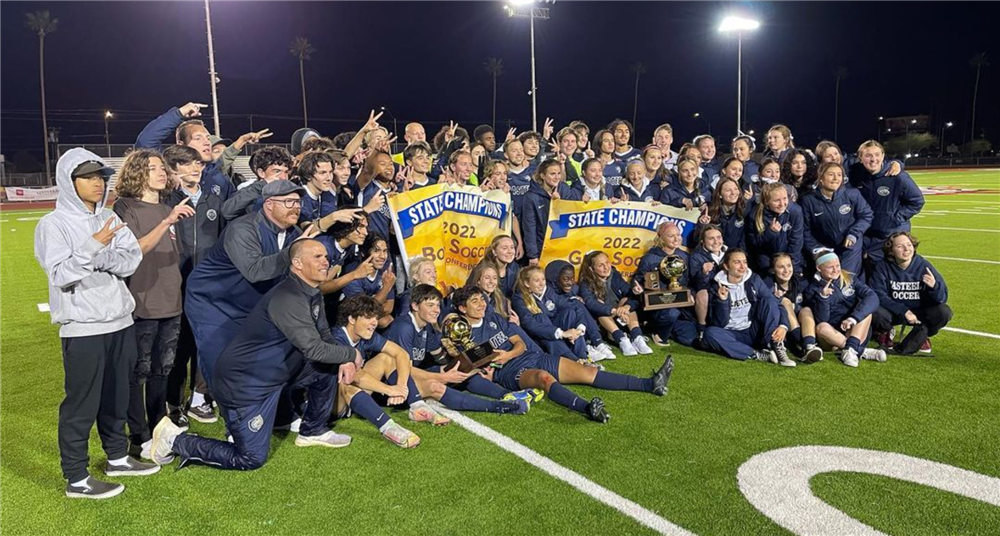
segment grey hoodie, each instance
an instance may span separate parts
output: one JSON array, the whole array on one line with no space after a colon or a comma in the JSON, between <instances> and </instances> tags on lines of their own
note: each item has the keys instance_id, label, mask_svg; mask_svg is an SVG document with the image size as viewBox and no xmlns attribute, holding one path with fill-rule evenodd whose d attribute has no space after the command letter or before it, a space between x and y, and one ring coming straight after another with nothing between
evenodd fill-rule
<instances>
[{"instance_id":1,"label":"grey hoodie","mask_svg":"<svg viewBox=\"0 0 1000 536\"><path fill-rule=\"evenodd\" d=\"M35 257L47 275L49 284L49 303L52 322L60 325L60 337L78 337L112 333L132 325L135 302L123 280L135 271L142 259L141 249L133 233L127 227L119 230L107 247L93 237L109 218L113 219L112 228L122 222L112 210L104 208L111 183L106 184L104 199L95 208L95 213L90 213L77 193L70 173L80 164L90 161L104 162L100 157L81 148L75 148L66 152L57 162L56 177L59 194L55 210L42 218L37 225L35 235Z\"/></svg>"}]
</instances>

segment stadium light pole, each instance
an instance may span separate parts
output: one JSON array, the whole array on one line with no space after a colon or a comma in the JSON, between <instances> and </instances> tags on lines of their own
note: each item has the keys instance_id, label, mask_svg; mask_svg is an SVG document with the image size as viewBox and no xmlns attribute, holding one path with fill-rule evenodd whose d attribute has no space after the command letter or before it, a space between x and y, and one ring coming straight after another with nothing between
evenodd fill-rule
<instances>
[{"instance_id":1,"label":"stadium light pole","mask_svg":"<svg viewBox=\"0 0 1000 536\"><path fill-rule=\"evenodd\" d=\"M742 131L742 39L744 32L749 32L757 30L760 26L760 21L734 16L727 16L723 20L718 28L719 33L730 33L735 32L737 36L738 44L737 99L737 127L736 131L738 136Z\"/></svg>"},{"instance_id":2,"label":"stadium light pole","mask_svg":"<svg viewBox=\"0 0 1000 536\"><path fill-rule=\"evenodd\" d=\"M104 111L104 121L105 139L107 152L107 156L111 158L111 151L109 137L109 120L114 117L112 111Z\"/></svg>"},{"instance_id":3,"label":"stadium light pole","mask_svg":"<svg viewBox=\"0 0 1000 536\"><path fill-rule=\"evenodd\" d=\"M911 152L911 142L908 133L910 125L914 125L918 122L916 119L912 119L906 123L904 131L904 136L906 140L907 146L907 153ZM909 153L907 158L910 158Z\"/></svg>"},{"instance_id":4,"label":"stadium light pole","mask_svg":"<svg viewBox=\"0 0 1000 536\"><path fill-rule=\"evenodd\" d=\"M210 13L209 0L205 0L205 8L209 63L209 70L211 86L213 116L214 122L214 132L216 136L221 137L220 130L219 111L218 102L217 87L218 79L215 67L214 50Z\"/></svg>"},{"instance_id":5,"label":"stadium light pole","mask_svg":"<svg viewBox=\"0 0 1000 536\"><path fill-rule=\"evenodd\" d=\"M530 34L531 64L531 87L530 94L532 98L532 130L537 132L537 95L535 53L534 22L536 18L546 20L550 18L548 8L534 7L535 0L512 0L503 7L508 17L524 17L529 18Z\"/></svg>"},{"instance_id":6,"label":"stadium light pole","mask_svg":"<svg viewBox=\"0 0 1000 536\"><path fill-rule=\"evenodd\" d=\"M950 121L942 125L941 130L941 134L939 139L940 151L940 157L944 157L945 139L944 141L945 129L953 127L953 122Z\"/></svg>"}]
</instances>

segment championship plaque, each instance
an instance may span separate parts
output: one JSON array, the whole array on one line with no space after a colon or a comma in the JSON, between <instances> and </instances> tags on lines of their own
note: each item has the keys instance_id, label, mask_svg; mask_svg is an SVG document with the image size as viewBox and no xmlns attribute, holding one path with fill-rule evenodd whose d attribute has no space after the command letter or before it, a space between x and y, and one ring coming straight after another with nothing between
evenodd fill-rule
<instances>
[{"instance_id":1,"label":"championship plaque","mask_svg":"<svg viewBox=\"0 0 1000 536\"><path fill-rule=\"evenodd\" d=\"M447 366L451 366L457 361L459 365L459 371L467 373L488 366L495 356L495 351L488 341L477 345L471 338L471 328L468 322L458 314L452 313L447 316L442 323L442 343L451 358Z\"/></svg>"},{"instance_id":2,"label":"championship plaque","mask_svg":"<svg viewBox=\"0 0 1000 536\"><path fill-rule=\"evenodd\" d=\"M694 304L694 300L690 290L681 286L678 282L679 277L683 274L686 268L686 263L680 256L668 255L662 259L656 272L645 273L644 290L644 309L649 310L656 310L680 307L687 307ZM661 276L669 281L665 290L661 284Z\"/></svg>"}]
</instances>

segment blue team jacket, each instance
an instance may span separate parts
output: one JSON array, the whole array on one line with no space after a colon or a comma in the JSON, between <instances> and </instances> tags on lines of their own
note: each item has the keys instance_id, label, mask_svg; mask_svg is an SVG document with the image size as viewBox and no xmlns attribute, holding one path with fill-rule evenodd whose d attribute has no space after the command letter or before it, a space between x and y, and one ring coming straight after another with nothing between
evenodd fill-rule
<instances>
[{"instance_id":1,"label":"blue team jacket","mask_svg":"<svg viewBox=\"0 0 1000 536\"><path fill-rule=\"evenodd\" d=\"M751 261L756 271L766 272L770 265L770 258L774 253L783 252L787 253L791 256L796 273L802 273L804 266L802 251L804 239L804 225L802 211L797 204L789 204L787 210L779 216L766 207L763 214L764 232L758 232L754 214L749 215L745 224L747 245L752 255ZM770 229L771 220L775 218L782 227L779 232L775 232Z\"/></svg>"},{"instance_id":2,"label":"blue team jacket","mask_svg":"<svg viewBox=\"0 0 1000 536\"><path fill-rule=\"evenodd\" d=\"M696 291L708 289L711 282L721 268L721 264L716 262L712 257L711 253L700 244L692 253L689 258L686 272L687 280L691 288ZM712 270L706 275L703 271L703 265L707 262L712 262L714 266Z\"/></svg>"},{"instance_id":3,"label":"blue team jacket","mask_svg":"<svg viewBox=\"0 0 1000 536\"><path fill-rule=\"evenodd\" d=\"M688 199L691 201L694 208L710 202L712 193L708 185L708 181L704 181L700 179L696 179L693 190L689 192L684 188L679 179L671 182L667 187L662 189L659 201L664 204L684 209L683 200Z\"/></svg>"},{"instance_id":4,"label":"blue team jacket","mask_svg":"<svg viewBox=\"0 0 1000 536\"><path fill-rule=\"evenodd\" d=\"M520 291L516 292L511 300L512 307L519 317L521 327L533 338L540 341L554 341L558 340L555 334L557 327L552 321L560 310L569 310L572 306L566 298L556 293L552 287L547 286L541 300L537 300L540 309L540 313L533 313L529 311L524 298Z\"/></svg>"},{"instance_id":5,"label":"blue team jacket","mask_svg":"<svg viewBox=\"0 0 1000 536\"><path fill-rule=\"evenodd\" d=\"M833 293L828 297L823 297L821 293L826 284L817 274L806 290L804 300L806 305L811 308L817 323L826 322L839 329L839 325L845 319L850 317L860 322L876 311L880 300L874 291L857 278L853 279L849 285L843 286L839 279L835 280L831 286Z\"/></svg>"},{"instance_id":6,"label":"blue team jacket","mask_svg":"<svg viewBox=\"0 0 1000 536\"><path fill-rule=\"evenodd\" d=\"M867 233L868 237L878 240L885 239L894 232L910 230L910 219L922 209L925 201L922 193L909 175L905 171L892 178L885 175L890 166L890 162L884 162L881 170L874 175L870 173L860 164L852 165L849 171L850 184L858 189L873 211L873 219Z\"/></svg>"},{"instance_id":7,"label":"blue team jacket","mask_svg":"<svg viewBox=\"0 0 1000 536\"><path fill-rule=\"evenodd\" d=\"M658 181L654 178L641 192L635 189L628 181L623 179L620 185L616 188L614 197L627 201L638 202L644 202L659 201L661 194L661 189Z\"/></svg>"},{"instance_id":8,"label":"blue team jacket","mask_svg":"<svg viewBox=\"0 0 1000 536\"><path fill-rule=\"evenodd\" d=\"M627 298L627 302L630 306L632 311L638 311L638 302L635 296L631 292L631 285L627 282L623 278L616 268L612 267L612 272L609 277L611 294L606 296L604 301L599 300L594 292L585 284L580 284L580 294L583 299L588 311L596 318L610 316L613 308L618 306L618 302L623 298Z\"/></svg>"},{"instance_id":9,"label":"blue team jacket","mask_svg":"<svg viewBox=\"0 0 1000 536\"><path fill-rule=\"evenodd\" d=\"M532 182L525 197L521 222L525 253L526 257L530 259L536 259L540 258L550 211L551 197L547 191L536 182ZM557 188L561 199L568 200L580 200L580 193L564 183L560 183Z\"/></svg>"},{"instance_id":10,"label":"blue team jacket","mask_svg":"<svg viewBox=\"0 0 1000 536\"><path fill-rule=\"evenodd\" d=\"M802 210L805 228L804 237L804 244L807 252L815 253L818 249L825 248L840 250L843 243L848 236L854 237L854 242L860 242L873 220L873 211L857 189L849 185L844 185L828 200L818 189L810 192L798 200Z\"/></svg>"}]
</instances>

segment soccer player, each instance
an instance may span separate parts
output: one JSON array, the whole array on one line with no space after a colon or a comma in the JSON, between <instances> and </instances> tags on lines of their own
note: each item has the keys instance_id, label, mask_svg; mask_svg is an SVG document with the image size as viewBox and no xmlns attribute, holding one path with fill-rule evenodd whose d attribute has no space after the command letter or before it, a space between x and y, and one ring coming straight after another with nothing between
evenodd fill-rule
<instances>
[{"instance_id":1,"label":"soccer player","mask_svg":"<svg viewBox=\"0 0 1000 536\"><path fill-rule=\"evenodd\" d=\"M672 151L671 147L673 140L673 133L672 126L668 123L664 123L656 128L654 131L652 144L660 149L662 156L662 166L665 171L672 172L676 165L680 155L676 152Z\"/></svg>"},{"instance_id":2,"label":"soccer player","mask_svg":"<svg viewBox=\"0 0 1000 536\"><path fill-rule=\"evenodd\" d=\"M755 142L750 136L740 135L733 139L731 145L732 153L732 157L736 159L743 164L742 177L742 183L744 186L744 190L750 190L750 186L758 182L760 169L758 164L752 158L755 151ZM724 162L723 171L725 171L726 165Z\"/></svg>"},{"instance_id":3,"label":"soccer player","mask_svg":"<svg viewBox=\"0 0 1000 536\"><path fill-rule=\"evenodd\" d=\"M635 159L627 163L626 170L626 178L616 189L614 198L624 201L651 202L659 205L661 190L659 181L647 175L647 166L642 159ZM659 153L659 149L653 148L650 152Z\"/></svg>"},{"instance_id":4,"label":"soccer player","mask_svg":"<svg viewBox=\"0 0 1000 536\"><path fill-rule=\"evenodd\" d=\"M410 183L408 189L411 190L435 184L438 182L428 176L432 165L432 155L430 146L425 141L417 141L407 146L402 153L405 164L408 168L406 176Z\"/></svg>"},{"instance_id":5,"label":"soccer player","mask_svg":"<svg viewBox=\"0 0 1000 536\"><path fill-rule=\"evenodd\" d=\"M703 177L710 181L714 186L720 177L721 166L717 156L716 141L714 137L708 134L704 134L695 137L692 142L701 154L701 165L704 171Z\"/></svg>"},{"instance_id":6,"label":"soccer player","mask_svg":"<svg viewBox=\"0 0 1000 536\"><path fill-rule=\"evenodd\" d=\"M358 295L366 295L372 297L382 305L383 313L378 319L379 328L384 330L393 320L392 314L394 306L396 277L389 259L389 247L385 238L377 234L369 234L360 250L360 258L369 259L374 270L370 275L355 279L346 285L342 291L343 300Z\"/></svg>"},{"instance_id":7,"label":"soccer player","mask_svg":"<svg viewBox=\"0 0 1000 536\"><path fill-rule=\"evenodd\" d=\"M528 258L531 265L537 265L542 252L549 215L551 199L580 200L579 193L566 184L563 178L563 164L555 159L548 159L538 167L528 193L525 197L522 222L525 254Z\"/></svg>"},{"instance_id":8,"label":"soccer player","mask_svg":"<svg viewBox=\"0 0 1000 536\"><path fill-rule=\"evenodd\" d=\"M628 121L621 119L617 119L608 125L607 130L611 132L614 138L615 150L613 154L615 159L626 166L631 160L641 159L641 152L637 149L630 145L632 133L632 126Z\"/></svg>"},{"instance_id":9,"label":"soccer player","mask_svg":"<svg viewBox=\"0 0 1000 536\"><path fill-rule=\"evenodd\" d=\"M794 149L795 147L790 129L786 126L781 124L776 124L769 129L766 135L767 148L764 153L763 157L772 157L782 164L790 149Z\"/></svg>"},{"instance_id":10,"label":"soccer player","mask_svg":"<svg viewBox=\"0 0 1000 536\"><path fill-rule=\"evenodd\" d=\"M687 268L687 278L689 287L695 294L695 306L696 328L700 339L704 331L707 321L709 301L709 288L716 275L721 269L723 257L728 248L724 241L721 229L717 225L709 224L699 229L699 246L691 253Z\"/></svg>"},{"instance_id":11,"label":"soccer player","mask_svg":"<svg viewBox=\"0 0 1000 536\"><path fill-rule=\"evenodd\" d=\"M817 172L817 166L813 156L804 150L792 148L785 151L784 158L779 160L780 164L780 181L790 187L789 194L789 200L793 203L799 202L802 197L816 188Z\"/></svg>"},{"instance_id":12,"label":"soccer player","mask_svg":"<svg viewBox=\"0 0 1000 536\"><path fill-rule=\"evenodd\" d=\"M772 292L774 296L785 310L789 328L786 347L795 348L807 363L814 363L822 360L823 351L816 343L816 326L814 317L810 308L803 306L804 300L804 292L807 285L800 276L794 273L791 256L786 253L778 253L771 257L771 274L764 278L764 283Z\"/></svg>"},{"instance_id":13,"label":"soccer player","mask_svg":"<svg viewBox=\"0 0 1000 536\"><path fill-rule=\"evenodd\" d=\"M515 261L517 256L518 247L510 236L504 235L499 235L493 238L484 255L483 260L492 262L496 265L499 271L498 275L500 288L505 297L510 299L515 291L517 277L520 267Z\"/></svg>"},{"instance_id":14,"label":"soccer player","mask_svg":"<svg viewBox=\"0 0 1000 536\"><path fill-rule=\"evenodd\" d=\"M224 219L228 221L253 212L261 201L263 188L269 183L279 180L287 180L293 164L291 155L284 148L276 146L265 146L254 152L250 159L250 166L257 178L256 180L245 182L241 184L237 192L225 200L222 214Z\"/></svg>"},{"instance_id":15,"label":"soccer player","mask_svg":"<svg viewBox=\"0 0 1000 536\"><path fill-rule=\"evenodd\" d=\"M599 160L603 166L602 172L606 183L612 190L622 183L625 173L625 165L616 159L614 153L616 145L614 135L609 130L601 129L594 135L595 158Z\"/></svg>"},{"instance_id":16,"label":"soccer player","mask_svg":"<svg viewBox=\"0 0 1000 536\"><path fill-rule=\"evenodd\" d=\"M666 289L670 283L659 271L660 262L667 256L679 256L687 266L689 259L688 254L680 249L682 238L680 229L674 222L665 221L658 226L656 244L642 256L637 266L633 279L633 284L642 287L647 273L656 273L662 288ZM649 324L654 330L652 337L654 343L662 347L669 346L671 337L684 346L692 346L697 337L697 331L691 306L682 308L669 308L643 312L649 319ZM687 271L677 281L683 288L688 286Z\"/></svg>"},{"instance_id":17,"label":"soccer player","mask_svg":"<svg viewBox=\"0 0 1000 536\"><path fill-rule=\"evenodd\" d=\"M711 196L711 200L706 212L699 217L699 228L694 234L696 238L702 228L707 225L714 225L719 227L722 232L723 242L728 247L744 249L745 245L745 223L750 209L746 199L742 194L739 182L739 172L734 179L729 176L721 178ZM742 168L738 161L734 160L736 166Z\"/></svg>"},{"instance_id":18,"label":"soccer player","mask_svg":"<svg viewBox=\"0 0 1000 536\"><path fill-rule=\"evenodd\" d=\"M688 210L698 210L705 214L708 202L711 198L712 192L707 182L698 177L699 166L695 160L686 156L682 156L675 166L677 174L676 180L673 181L662 190L659 200L664 204Z\"/></svg>"},{"instance_id":19,"label":"soccer player","mask_svg":"<svg viewBox=\"0 0 1000 536\"><path fill-rule=\"evenodd\" d=\"M599 251L590 251L583 259L580 270L580 293L589 312L595 317L599 324L619 346L624 356L653 353L640 328L637 314L638 302L635 297L643 292L641 286L629 285L611 263L606 253ZM628 336L622 331L621 327L627 327L629 331Z\"/></svg>"},{"instance_id":20,"label":"soccer player","mask_svg":"<svg viewBox=\"0 0 1000 536\"><path fill-rule=\"evenodd\" d=\"M580 192L581 200L585 201L598 200L606 200L614 197L614 188L607 183L603 173L605 166L596 158L587 158L581 165L582 176L580 181L573 185Z\"/></svg>"},{"instance_id":21,"label":"soccer player","mask_svg":"<svg viewBox=\"0 0 1000 536\"><path fill-rule=\"evenodd\" d=\"M817 257L823 250L835 252L840 257L843 269L852 274L861 275L863 259L863 244L862 239L873 219L873 211L856 188L844 184L844 172L840 164L825 162L820 167L817 189L806 194L800 200L804 221L804 244L806 251ZM799 157L794 156L786 159L786 163Z\"/></svg>"},{"instance_id":22,"label":"soccer player","mask_svg":"<svg viewBox=\"0 0 1000 536\"><path fill-rule=\"evenodd\" d=\"M804 226L802 212L798 205L790 203L785 185L780 183L767 184L763 189L761 202L755 208L753 217L748 225L746 241L752 256L752 264L755 270L765 273L770 265L770 257L776 253L783 252L791 254L796 273L803 274L804 266L802 254Z\"/></svg>"}]
</instances>

